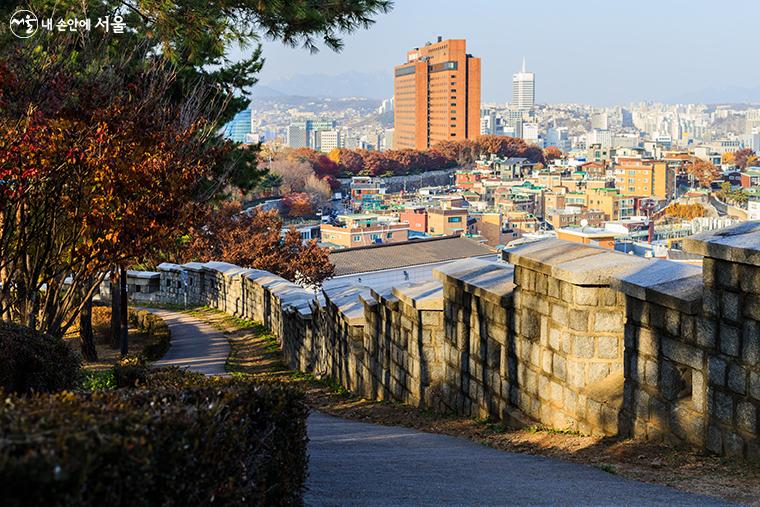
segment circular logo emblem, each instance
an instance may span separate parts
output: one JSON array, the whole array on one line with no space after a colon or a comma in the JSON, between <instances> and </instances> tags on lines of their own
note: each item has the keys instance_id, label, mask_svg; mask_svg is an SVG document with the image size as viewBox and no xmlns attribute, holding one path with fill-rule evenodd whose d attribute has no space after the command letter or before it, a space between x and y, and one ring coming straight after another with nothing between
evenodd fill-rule
<instances>
[{"instance_id":1,"label":"circular logo emblem","mask_svg":"<svg viewBox=\"0 0 760 507\"><path fill-rule=\"evenodd\" d=\"M38 28L38 20L35 14L28 10L17 10L12 16L10 22L10 29L15 36L19 38L28 38L33 36L36 32Z\"/></svg>"}]
</instances>

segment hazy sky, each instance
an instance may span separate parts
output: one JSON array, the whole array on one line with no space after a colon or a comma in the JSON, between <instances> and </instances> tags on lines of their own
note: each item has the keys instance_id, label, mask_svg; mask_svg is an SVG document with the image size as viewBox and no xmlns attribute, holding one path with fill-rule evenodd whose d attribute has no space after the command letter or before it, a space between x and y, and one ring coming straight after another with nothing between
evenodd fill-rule
<instances>
[{"instance_id":1,"label":"hazy sky","mask_svg":"<svg viewBox=\"0 0 760 507\"><path fill-rule=\"evenodd\" d=\"M316 56L301 48L290 48L273 41L264 41L265 66L261 74L261 84L299 74L339 74L349 71L377 73L386 71L390 81L393 66L402 62L408 49L434 40L438 34L446 38L466 38L469 52L482 58L482 101L507 101L511 93L511 75L520 68L523 56L527 58L528 70L536 73L536 100L540 103L581 102L596 104L619 104L640 100L676 100L691 93L725 94L730 101L731 91L751 89L760 101L760 73L757 24L760 19L760 0L397 0L391 13L378 18L372 27L344 38L346 48L339 54L323 48Z\"/></svg>"}]
</instances>

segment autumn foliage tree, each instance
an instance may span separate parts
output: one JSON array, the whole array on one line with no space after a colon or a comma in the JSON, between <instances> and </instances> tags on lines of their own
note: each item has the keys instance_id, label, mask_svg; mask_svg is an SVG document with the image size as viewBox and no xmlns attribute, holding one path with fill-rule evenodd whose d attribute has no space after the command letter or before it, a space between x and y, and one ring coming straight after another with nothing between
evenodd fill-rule
<instances>
[{"instance_id":1,"label":"autumn foliage tree","mask_svg":"<svg viewBox=\"0 0 760 507\"><path fill-rule=\"evenodd\" d=\"M200 92L182 104L167 102L164 97L175 76L171 69L157 63L138 70L117 60L85 73L74 73L60 54L68 46L56 46L33 54L20 50L4 55L3 64L11 77L3 80L2 95L8 101L0 117L0 311L5 318L60 337L87 306L107 270L135 262L151 251L172 241L179 228L186 225L195 212L194 196L225 149L210 142L211 131L203 120L207 107L213 107L213 98ZM92 344L83 343L83 352L90 358L93 352Z\"/></svg>"},{"instance_id":2,"label":"autumn foliage tree","mask_svg":"<svg viewBox=\"0 0 760 507\"><path fill-rule=\"evenodd\" d=\"M276 211L264 212L257 210L244 212L239 202L226 201L217 208L208 210L202 221L202 226L193 227L189 232L190 240L182 250L179 262L220 260L251 268L267 270L289 280L311 286L317 286L333 274L334 268L329 261L328 250L318 246L314 240L303 244L299 233L294 229L289 229L283 239L281 232L284 224Z\"/></svg>"},{"instance_id":3,"label":"autumn foliage tree","mask_svg":"<svg viewBox=\"0 0 760 507\"><path fill-rule=\"evenodd\" d=\"M313 210L310 198L306 192L288 193L283 199L283 207L287 216L293 218L305 217L313 214L314 210Z\"/></svg>"},{"instance_id":4,"label":"autumn foliage tree","mask_svg":"<svg viewBox=\"0 0 760 507\"><path fill-rule=\"evenodd\" d=\"M674 203L664 209L664 216L669 217L678 218L688 220L705 216L706 212L705 208L699 204L688 204Z\"/></svg>"},{"instance_id":5,"label":"autumn foliage tree","mask_svg":"<svg viewBox=\"0 0 760 507\"><path fill-rule=\"evenodd\" d=\"M748 167L748 163L751 157L755 155L755 151L750 148L744 148L733 153L734 162L736 166L743 170Z\"/></svg>"},{"instance_id":6,"label":"autumn foliage tree","mask_svg":"<svg viewBox=\"0 0 760 507\"><path fill-rule=\"evenodd\" d=\"M546 162L550 162L557 159L561 158L563 155L562 151L558 147L554 146L549 146L543 150L543 155Z\"/></svg>"},{"instance_id":7,"label":"autumn foliage tree","mask_svg":"<svg viewBox=\"0 0 760 507\"><path fill-rule=\"evenodd\" d=\"M687 172L698 182L701 187L708 188L710 187L711 183L720 177L721 171L712 163L696 157L693 161L686 166Z\"/></svg>"}]
</instances>

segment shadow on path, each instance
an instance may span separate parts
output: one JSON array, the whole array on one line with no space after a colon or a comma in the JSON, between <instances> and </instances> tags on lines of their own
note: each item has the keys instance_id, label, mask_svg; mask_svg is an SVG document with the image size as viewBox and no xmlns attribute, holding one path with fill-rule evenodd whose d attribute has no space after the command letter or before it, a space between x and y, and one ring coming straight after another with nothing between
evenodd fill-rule
<instances>
[{"instance_id":1,"label":"shadow on path","mask_svg":"<svg viewBox=\"0 0 760 507\"><path fill-rule=\"evenodd\" d=\"M536 456L504 452L454 437L420 432L416 430L349 421L313 411L309 418L310 477L307 483L306 506L406 506L429 505L433 506L562 505L731 505L723 500L680 492L670 488L631 480L588 466Z\"/></svg>"},{"instance_id":2,"label":"shadow on path","mask_svg":"<svg viewBox=\"0 0 760 507\"><path fill-rule=\"evenodd\" d=\"M225 364L230 352L230 346L224 333L205 323L191 316L176 312L158 309L149 310L161 317L167 324L171 331L171 346L168 352L161 360L156 362L154 366L179 366L195 372L211 375L225 374Z\"/></svg>"}]
</instances>

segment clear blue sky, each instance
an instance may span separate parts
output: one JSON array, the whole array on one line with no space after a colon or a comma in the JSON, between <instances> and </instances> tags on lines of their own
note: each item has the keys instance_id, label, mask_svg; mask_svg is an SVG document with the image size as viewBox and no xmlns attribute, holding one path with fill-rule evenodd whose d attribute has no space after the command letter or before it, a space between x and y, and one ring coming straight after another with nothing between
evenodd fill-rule
<instances>
[{"instance_id":1,"label":"clear blue sky","mask_svg":"<svg viewBox=\"0 0 760 507\"><path fill-rule=\"evenodd\" d=\"M620 104L640 100L676 100L689 93L726 96L724 100L732 100L732 88L750 89L759 95L754 99L760 102L760 73L757 24L760 19L760 0L440 0L397 0L391 13L379 17L372 27L345 37L345 49L339 54L323 48L316 56L301 48L290 48L273 41L264 41L265 66L261 74L261 84L299 74L338 74L349 71L376 73L387 72L390 80L392 67L404 60L405 51L437 37L467 39L469 52L482 58L483 101L507 101L511 92L511 76L520 66L523 56L527 57L528 69L536 73L537 101L541 103L580 102L595 104Z\"/></svg>"}]
</instances>

